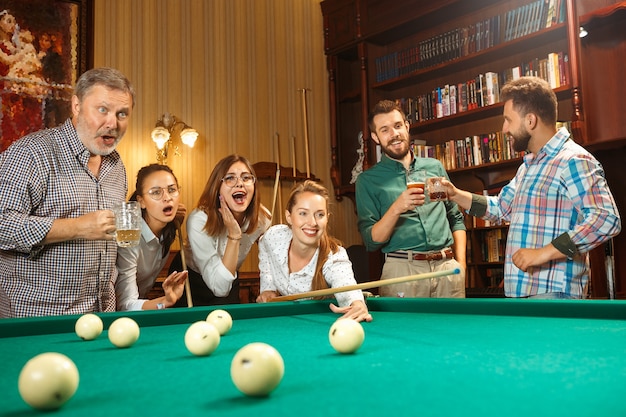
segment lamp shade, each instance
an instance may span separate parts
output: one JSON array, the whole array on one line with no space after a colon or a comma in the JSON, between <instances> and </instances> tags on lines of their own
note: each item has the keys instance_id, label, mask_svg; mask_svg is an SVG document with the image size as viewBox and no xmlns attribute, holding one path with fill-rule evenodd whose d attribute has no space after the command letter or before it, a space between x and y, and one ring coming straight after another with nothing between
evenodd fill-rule
<instances>
[{"instance_id":1,"label":"lamp shade","mask_svg":"<svg viewBox=\"0 0 626 417\"><path fill-rule=\"evenodd\" d=\"M196 141L198 136L198 132L195 129L187 127L187 128L183 129L180 134L182 142L186 145L190 147L193 147Z\"/></svg>"},{"instance_id":2,"label":"lamp shade","mask_svg":"<svg viewBox=\"0 0 626 417\"><path fill-rule=\"evenodd\" d=\"M155 143L158 149L163 149L170 137L170 132L166 128L162 126L158 126L153 129L151 135L152 139Z\"/></svg>"}]
</instances>

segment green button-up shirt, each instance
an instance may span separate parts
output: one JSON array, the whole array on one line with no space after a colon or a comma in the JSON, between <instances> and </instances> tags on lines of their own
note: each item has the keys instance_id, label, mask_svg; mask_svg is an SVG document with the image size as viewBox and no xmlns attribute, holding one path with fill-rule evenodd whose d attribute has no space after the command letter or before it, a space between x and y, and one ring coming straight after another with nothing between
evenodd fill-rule
<instances>
[{"instance_id":1,"label":"green button-up shirt","mask_svg":"<svg viewBox=\"0 0 626 417\"><path fill-rule=\"evenodd\" d=\"M385 253L393 252L399 250L409 250L421 252L433 251L452 246L454 241L452 232L465 229L463 216L454 202L427 202L422 206L402 214L399 219L389 240L385 242L377 242L373 240L371 232L373 227L382 217L399 196L406 188L406 174L403 164L383 154L380 162L373 167L360 174L356 183L356 202L358 217L358 226L365 245L369 251L380 249ZM446 171L438 160L431 158L414 158L410 165L410 170L425 169L427 177L442 176L448 178Z\"/></svg>"}]
</instances>

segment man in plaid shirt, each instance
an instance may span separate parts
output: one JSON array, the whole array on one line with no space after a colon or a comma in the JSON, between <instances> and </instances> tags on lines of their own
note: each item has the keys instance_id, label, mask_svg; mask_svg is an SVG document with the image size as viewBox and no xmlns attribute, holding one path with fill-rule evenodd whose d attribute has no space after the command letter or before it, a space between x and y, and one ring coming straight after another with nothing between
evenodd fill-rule
<instances>
[{"instance_id":1,"label":"man in plaid shirt","mask_svg":"<svg viewBox=\"0 0 626 417\"><path fill-rule=\"evenodd\" d=\"M504 104L503 132L508 135L516 151L528 151L514 178L501 191L498 196L485 197L460 190L447 181L449 197L470 214L493 221L502 220L510 222L505 254L504 275L505 294L510 297L555 298L585 298L589 276L588 251L621 232L621 220L613 197L606 182L601 164L587 151L572 140L566 128L557 131L556 124L558 101L548 83L538 77L524 77L504 85L500 97Z\"/></svg>"},{"instance_id":2,"label":"man in plaid shirt","mask_svg":"<svg viewBox=\"0 0 626 417\"><path fill-rule=\"evenodd\" d=\"M115 266L117 250L114 239L115 223L111 206L126 199L127 183L125 168L115 148L125 133L135 101L135 91L126 77L118 71L110 68L97 68L85 72L77 82L71 101L72 117L60 126L30 134L17 141L0 155L0 270L0 317L15 317L72 314L115 310L114 282L117 274Z\"/></svg>"}]
</instances>

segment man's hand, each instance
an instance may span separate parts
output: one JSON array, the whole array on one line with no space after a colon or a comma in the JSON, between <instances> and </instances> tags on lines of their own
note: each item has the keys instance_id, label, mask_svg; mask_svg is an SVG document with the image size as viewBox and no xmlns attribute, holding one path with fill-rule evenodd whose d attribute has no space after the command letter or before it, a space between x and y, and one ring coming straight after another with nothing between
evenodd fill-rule
<instances>
[{"instance_id":1,"label":"man's hand","mask_svg":"<svg viewBox=\"0 0 626 417\"><path fill-rule=\"evenodd\" d=\"M393 204L398 214L401 214L415 209L416 207L424 205L425 199L424 189L415 187L416 188L409 188L401 193Z\"/></svg>"},{"instance_id":2,"label":"man's hand","mask_svg":"<svg viewBox=\"0 0 626 417\"><path fill-rule=\"evenodd\" d=\"M76 239L95 240L115 240L115 232L116 230L114 213L110 210L100 210L91 212L75 218L58 219L54 221L50 230L42 243L47 244L67 241Z\"/></svg>"}]
</instances>

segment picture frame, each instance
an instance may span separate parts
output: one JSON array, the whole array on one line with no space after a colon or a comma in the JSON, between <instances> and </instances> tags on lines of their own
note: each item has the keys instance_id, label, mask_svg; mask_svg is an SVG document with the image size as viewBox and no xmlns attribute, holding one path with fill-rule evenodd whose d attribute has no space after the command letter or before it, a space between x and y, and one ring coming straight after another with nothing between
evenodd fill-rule
<instances>
[{"instance_id":1,"label":"picture frame","mask_svg":"<svg viewBox=\"0 0 626 417\"><path fill-rule=\"evenodd\" d=\"M0 152L4 151L14 141L32 132L56 126L66 121L71 114L70 103L73 87L80 75L93 66L93 0L4 0L0 8Z\"/></svg>"}]
</instances>

